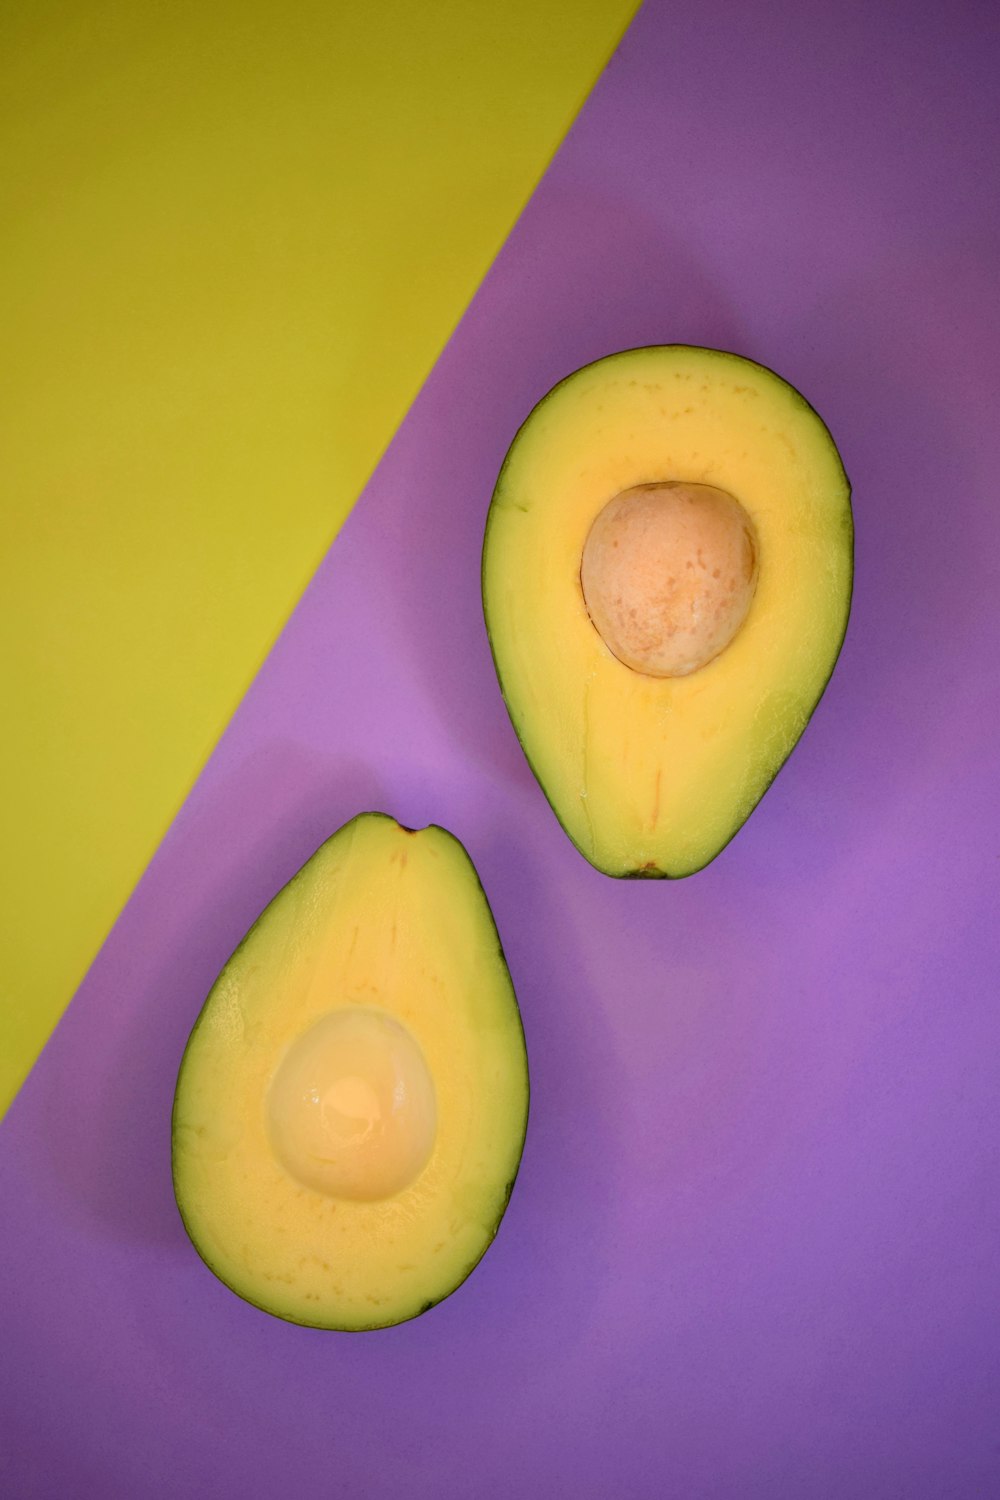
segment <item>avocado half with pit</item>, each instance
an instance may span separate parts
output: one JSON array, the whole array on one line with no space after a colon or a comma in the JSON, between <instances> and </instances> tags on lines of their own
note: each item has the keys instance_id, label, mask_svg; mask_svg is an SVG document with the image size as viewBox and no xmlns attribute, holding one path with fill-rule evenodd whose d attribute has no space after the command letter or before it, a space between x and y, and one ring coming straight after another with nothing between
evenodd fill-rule
<instances>
[{"instance_id":1,"label":"avocado half with pit","mask_svg":"<svg viewBox=\"0 0 1000 1500\"><path fill-rule=\"evenodd\" d=\"M492 1242L510 1196L525 1137L529 1096L527 1061L519 1010L492 916L472 863L459 841L438 826L410 832L384 814L366 812L331 837L271 902L223 969L195 1024L180 1066L173 1115L173 1181L184 1226L200 1255L221 1280L247 1301L290 1322L347 1330L376 1328L413 1318L447 1296L466 1278Z\"/></svg>"},{"instance_id":2,"label":"avocado half with pit","mask_svg":"<svg viewBox=\"0 0 1000 1500\"><path fill-rule=\"evenodd\" d=\"M736 355L688 345L637 348L599 360L565 379L536 406L514 439L497 481L487 521L483 558L484 613L499 682L522 747L561 824L582 854L602 872L619 877L684 877L709 864L745 822L799 738L833 670L847 627L853 575L853 530L849 482L828 428L798 392L765 367Z\"/></svg>"}]
</instances>

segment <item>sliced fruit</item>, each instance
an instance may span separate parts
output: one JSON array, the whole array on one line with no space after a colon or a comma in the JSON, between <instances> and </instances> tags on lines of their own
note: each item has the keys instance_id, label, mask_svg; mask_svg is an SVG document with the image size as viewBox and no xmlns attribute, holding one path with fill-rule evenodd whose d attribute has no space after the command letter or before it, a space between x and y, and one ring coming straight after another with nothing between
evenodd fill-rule
<instances>
[{"instance_id":1,"label":"sliced fruit","mask_svg":"<svg viewBox=\"0 0 1000 1500\"><path fill-rule=\"evenodd\" d=\"M483 605L497 673L516 733L554 812L577 847L595 867L613 876L685 876L702 868L722 850L752 811L799 738L833 670L847 626L853 574L853 531L849 484L833 440L817 414L791 386L758 363L718 351L674 344L632 350L600 360L567 378L539 403L516 435L497 482L487 522L483 559Z\"/></svg>"},{"instance_id":2,"label":"sliced fruit","mask_svg":"<svg viewBox=\"0 0 1000 1500\"><path fill-rule=\"evenodd\" d=\"M450 1294L468 1275L491 1243L507 1203L521 1156L528 1110L527 1060L519 1010L489 907L469 857L456 838L435 825L414 833L379 812L360 815L329 839L267 907L220 974L194 1027L181 1064L173 1113L173 1176L177 1203L194 1246L216 1275L243 1298L282 1318L320 1328L379 1328L412 1318Z\"/></svg>"}]
</instances>

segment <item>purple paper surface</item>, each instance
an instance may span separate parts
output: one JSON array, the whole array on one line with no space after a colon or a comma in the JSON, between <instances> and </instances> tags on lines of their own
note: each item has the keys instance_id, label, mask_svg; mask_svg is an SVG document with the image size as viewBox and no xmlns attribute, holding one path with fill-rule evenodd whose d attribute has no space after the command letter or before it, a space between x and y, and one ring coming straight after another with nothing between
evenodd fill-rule
<instances>
[{"instance_id":1,"label":"purple paper surface","mask_svg":"<svg viewBox=\"0 0 1000 1500\"><path fill-rule=\"evenodd\" d=\"M1000 1127L998 673L1000 374L997 19L991 5L751 4L649 5L630 31L214 755L0 1131L0 1491L6 1497L393 1497L654 1497L658 1500L953 1500L1000 1495ZM480 611L479 548L491 487L511 436L535 400L572 368L614 349L664 340L730 347L772 366L810 398L833 430L854 485L858 568L852 624L834 681L791 760L735 842L704 872L682 883L614 883L587 867L560 831L521 755L497 690ZM368 807L453 829L478 863L521 1001L532 1072L532 1113L521 1177L494 1248L458 1294L416 1322L372 1335L332 1335L285 1325L240 1302L208 1273L186 1241L170 1192L169 1119L176 1065L212 978L265 902L334 828Z\"/></svg>"}]
</instances>

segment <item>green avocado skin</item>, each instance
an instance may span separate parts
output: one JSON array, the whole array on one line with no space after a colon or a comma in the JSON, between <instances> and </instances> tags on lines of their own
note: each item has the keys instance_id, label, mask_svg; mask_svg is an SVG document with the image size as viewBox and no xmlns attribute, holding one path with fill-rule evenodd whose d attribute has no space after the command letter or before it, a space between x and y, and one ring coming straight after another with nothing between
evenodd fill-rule
<instances>
[{"instance_id":1,"label":"green avocado skin","mask_svg":"<svg viewBox=\"0 0 1000 1500\"><path fill-rule=\"evenodd\" d=\"M511 1198L523 1156L530 1106L530 1084L523 1024L512 986L508 991L517 1047L522 1061L520 1080L523 1102L509 1141L512 1170L497 1191L494 1211L484 1226L484 1233L476 1254L457 1270L432 1298L426 1296L401 1309L392 1317L348 1322L315 1314L305 1318L273 1306L246 1280L235 1275L207 1250L184 1182L186 1145L181 1124L186 1066L198 1047L199 1034L222 987L245 958L247 951L266 937L272 919L298 899L299 890L312 865L332 844L350 837L353 830L379 820L406 833L437 834L458 852L474 889L484 923L482 942L494 951L510 986L507 960L482 883L467 851L453 833L434 823L421 831L405 827L385 812L371 810L357 814L332 835L270 901L235 948L205 1000L188 1037L179 1064L171 1115L172 1182L175 1201L184 1230L197 1255L214 1276L243 1302L283 1322L321 1330L346 1333L373 1332L416 1319L450 1297L472 1274L495 1239Z\"/></svg>"},{"instance_id":2,"label":"green avocado skin","mask_svg":"<svg viewBox=\"0 0 1000 1500\"><path fill-rule=\"evenodd\" d=\"M771 368L736 352L681 344L663 345L650 344L625 349L594 361L566 375L535 404L516 431L503 459L488 507L480 565L480 589L487 637L500 693L524 757L560 827L583 858L602 874L621 880L677 880L702 872L724 851L749 820L810 723L831 680L846 639L853 599L855 563L855 537L851 484L828 426L804 395ZM757 370L784 386L811 416L837 458L844 484L844 507L839 545L846 550L848 562L847 583L837 635L833 644L828 671L815 696L798 736L771 772L754 803L733 824L726 838L700 863L681 870L670 870L651 860L631 868L618 868L589 852L574 835L532 757L521 722L505 686L503 655L489 612L487 574L492 532L500 512L500 501L506 490L508 473L522 437L557 394L588 371L649 353L690 352L732 360Z\"/></svg>"}]
</instances>

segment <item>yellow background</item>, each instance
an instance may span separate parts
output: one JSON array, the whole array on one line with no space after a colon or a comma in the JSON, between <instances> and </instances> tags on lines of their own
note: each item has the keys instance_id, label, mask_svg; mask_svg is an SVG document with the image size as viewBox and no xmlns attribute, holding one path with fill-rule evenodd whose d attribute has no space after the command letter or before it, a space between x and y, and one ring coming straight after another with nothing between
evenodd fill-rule
<instances>
[{"instance_id":1,"label":"yellow background","mask_svg":"<svg viewBox=\"0 0 1000 1500\"><path fill-rule=\"evenodd\" d=\"M630 17L636 0L381 0L376 4L196 0L171 4L7 0L0 13L0 349L0 633L3 643L0 1109L23 1078Z\"/></svg>"}]
</instances>

